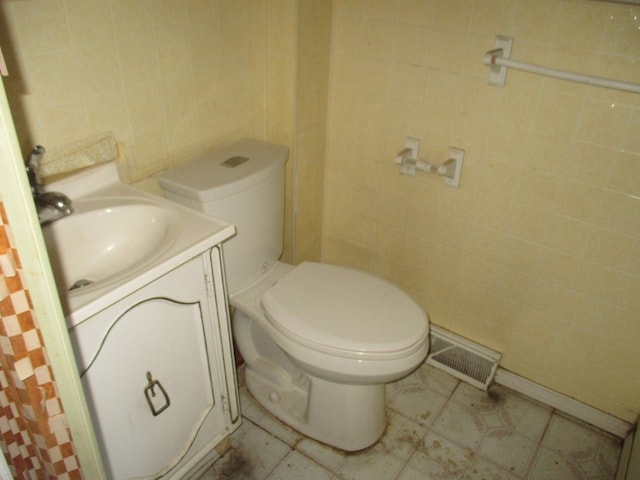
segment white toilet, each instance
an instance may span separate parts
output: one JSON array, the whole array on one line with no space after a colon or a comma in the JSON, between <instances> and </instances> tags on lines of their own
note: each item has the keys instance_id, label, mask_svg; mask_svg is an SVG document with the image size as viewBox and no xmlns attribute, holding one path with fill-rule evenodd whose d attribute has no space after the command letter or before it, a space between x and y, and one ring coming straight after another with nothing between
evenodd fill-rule
<instances>
[{"instance_id":1,"label":"white toilet","mask_svg":"<svg viewBox=\"0 0 640 480\"><path fill-rule=\"evenodd\" d=\"M367 273L348 268L308 262L295 266L278 262L282 252L284 205L284 166L289 152L285 147L246 138L206 157L163 174L158 179L168 198L234 224L238 234L223 245L230 303L235 309L232 321L235 341L246 363L246 386L258 402L280 420L307 436L346 451L360 450L376 443L386 427L385 384L403 377L420 365L428 353L429 324L427 315L419 305L393 284Z\"/></svg>"}]
</instances>

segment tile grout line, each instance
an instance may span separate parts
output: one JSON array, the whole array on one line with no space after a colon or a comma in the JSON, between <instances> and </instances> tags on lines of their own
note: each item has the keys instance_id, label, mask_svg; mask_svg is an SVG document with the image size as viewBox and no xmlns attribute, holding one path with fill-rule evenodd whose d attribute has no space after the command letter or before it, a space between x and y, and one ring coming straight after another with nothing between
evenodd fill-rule
<instances>
[{"instance_id":1,"label":"tile grout line","mask_svg":"<svg viewBox=\"0 0 640 480\"><path fill-rule=\"evenodd\" d=\"M549 416L545 425L536 444L533 455L526 470L526 475L522 478L528 479L532 472L534 468L536 460L540 451L541 451L543 441L550 427L553 417L556 412L556 408L550 408Z\"/></svg>"},{"instance_id":2,"label":"tile grout line","mask_svg":"<svg viewBox=\"0 0 640 480\"><path fill-rule=\"evenodd\" d=\"M523 479L527 479L545 433L547 431L555 409L549 409L549 415L540 435L535 442L535 448L533 453L528 459L524 476L520 475L480 453L479 450L487 436L487 432L483 432L477 446L473 449L462 444L457 440L444 433L433 432L440 435L459 447L463 449L468 450L472 453L474 458L478 458L509 474ZM480 413L467 406L466 404L458 402L453 399L454 394L460 387L462 383L460 380L434 420L434 425L437 419L450 403L453 403L475 415ZM525 435L510 429L510 433L529 440L532 440ZM464 469L462 473L463 475L468 472L472 465L471 461ZM431 430L429 427L426 437ZM488 391L484 393L488 394Z\"/></svg>"},{"instance_id":3,"label":"tile grout line","mask_svg":"<svg viewBox=\"0 0 640 480\"><path fill-rule=\"evenodd\" d=\"M424 474L427 474L419 469L415 468L410 465L411 460L420 452L426 453L425 439L429 434L433 433L441 435L431 429L446 408L453 400L453 396L460 386L462 382L457 380L455 387L451 389L442 405L434 415L428 425L423 425L389 406L388 408L409 421L415 423L424 427L425 433L420 437L420 441L418 445L409 457L404 463L403 467L395 478L395 480L399 479L407 468L412 468ZM457 442L455 442L446 436L442 435L446 439L459 446ZM432 390L427 387L425 385L426 390ZM465 473L468 467L461 473Z\"/></svg>"},{"instance_id":4,"label":"tile grout line","mask_svg":"<svg viewBox=\"0 0 640 480\"><path fill-rule=\"evenodd\" d=\"M424 451L426 437L432 432L432 428L435 423L446 407L452 400L453 395L460 385L461 381L457 380L455 387L451 389L447 396L445 401L434 415L428 425L424 425L405 415L401 412L394 409L390 404L386 407L408 421L424 427L425 431L423 435L421 435L418 444L407 460L404 460L404 465L395 478L397 480L402 476L403 472L409 468L415 468L410 466L410 462L420 451ZM425 385L426 390L432 390L427 387Z\"/></svg>"},{"instance_id":5,"label":"tile grout line","mask_svg":"<svg viewBox=\"0 0 640 480\"><path fill-rule=\"evenodd\" d=\"M305 452L299 449L298 447L301 441L309 437L301 437L296 439L292 446L287 441L276 434L266 429L266 428L247 417L243 416L243 420L250 422L254 426L286 445L290 449L287 453L274 467L264 478L264 480L268 480L269 477L277 468L287 456L293 452L296 452L303 456L329 473L334 477L343 478L340 474L327 466L322 464L317 460L311 457ZM254 479L258 480L262 479Z\"/></svg>"},{"instance_id":6,"label":"tile grout line","mask_svg":"<svg viewBox=\"0 0 640 480\"><path fill-rule=\"evenodd\" d=\"M277 468L288 455L294 450L291 445L278 436L272 432L268 431L267 429L256 423L252 420L248 418L243 416L243 420L250 422L253 426L261 430L269 435L273 438L281 442L287 446L289 450L280 461L275 464L272 469L267 472L262 478L255 478L251 480L267 480L269 477ZM244 432L243 435L247 435L247 432Z\"/></svg>"}]
</instances>

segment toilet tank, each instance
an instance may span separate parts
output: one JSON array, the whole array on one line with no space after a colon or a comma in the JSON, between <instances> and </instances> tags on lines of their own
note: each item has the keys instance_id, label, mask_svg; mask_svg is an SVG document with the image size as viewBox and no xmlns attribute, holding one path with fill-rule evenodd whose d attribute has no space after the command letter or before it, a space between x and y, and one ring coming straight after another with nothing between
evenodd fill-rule
<instances>
[{"instance_id":1,"label":"toilet tank","mask_svg":"<svg viewBox=\"0 0 640 480\"><path fill-rule=\"evenodd\" d=\"M285 164L288 154L286 147L252 139L243 139L197 160L170 170L157 178L167 198L235 225L237 234L224 243L224 258L229 293L234 294L253 284L265 274L281 256L283 249Z\"/></svg>"}]
</instances>

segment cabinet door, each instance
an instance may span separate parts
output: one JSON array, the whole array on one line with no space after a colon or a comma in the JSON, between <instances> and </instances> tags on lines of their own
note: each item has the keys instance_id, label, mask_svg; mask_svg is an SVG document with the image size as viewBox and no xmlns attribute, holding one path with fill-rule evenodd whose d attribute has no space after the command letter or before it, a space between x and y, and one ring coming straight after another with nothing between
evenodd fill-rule
<instances>
[{"instance_id":1,"label":"cabinet door","mask_svg":"<svg viewBox=\"0 0 640 480\"><path fill-rule=\"evenodd\" d=\"M212 424L224 425L222 406L215 403L220 396L218 375L211 370L217 367L211 364L214 346L211 313L203 268L204 256L196 258L115 305L80 324L72 330L72 336L82 364L82 378L110 478L118 479L141 477L155 478L167 472L183 459L200 430Z\"/></svg>"}]
</instances>

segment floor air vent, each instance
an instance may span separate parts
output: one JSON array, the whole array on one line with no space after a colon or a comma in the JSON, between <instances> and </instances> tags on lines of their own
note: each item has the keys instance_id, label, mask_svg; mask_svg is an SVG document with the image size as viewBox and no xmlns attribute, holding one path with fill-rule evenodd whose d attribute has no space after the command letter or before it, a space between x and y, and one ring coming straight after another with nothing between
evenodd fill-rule
<instances>
[{"instance_id":1,"label":"floor air vent","mask_svg":"<svg viewBox=\"0 0 640 480\"><path fill-rule=\"evenodd\" d=\"M446 331L436 326L431 326L430 339L430 351L427 359L427 363L445 371L454 376L479 388L486 390L492 382L500 360L501 354Z\"/></svg>"}]
</instances>

